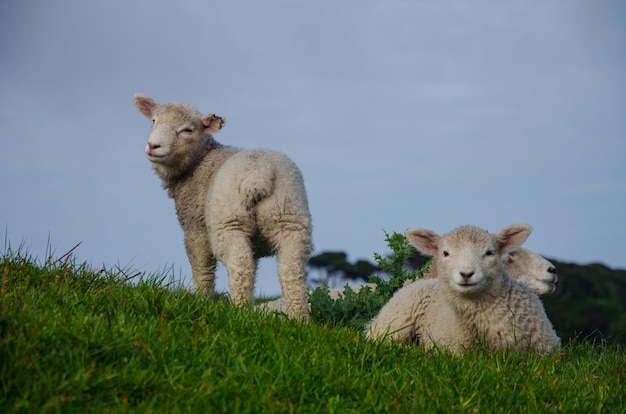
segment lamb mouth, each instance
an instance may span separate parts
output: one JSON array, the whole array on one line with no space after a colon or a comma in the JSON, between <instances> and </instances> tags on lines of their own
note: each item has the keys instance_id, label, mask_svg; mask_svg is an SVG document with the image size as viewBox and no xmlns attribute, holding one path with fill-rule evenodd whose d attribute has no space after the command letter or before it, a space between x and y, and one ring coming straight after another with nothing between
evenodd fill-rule
<instances>
[{"instance_id":1,"label":"lamb mouth","mask_svg":"<svg viewBox=\"0 0 626 414\"><path fill-rule=\"evenodd\" d=\"M147 158L152 162L161 162L167 158L167 155L159 155L147 154Z\"/></svg>"},{"instance_id":2,"label":"lamb mouth","mask_svg":"<svg viewBox=\"0 0 626 414\"><path fill-rule=\"evenodd\" d=\"M551 292L554 292L556 289L556 282L546 281L541 281L541 283L543 283L551 289Z\"/></svg>"}]
</instances>

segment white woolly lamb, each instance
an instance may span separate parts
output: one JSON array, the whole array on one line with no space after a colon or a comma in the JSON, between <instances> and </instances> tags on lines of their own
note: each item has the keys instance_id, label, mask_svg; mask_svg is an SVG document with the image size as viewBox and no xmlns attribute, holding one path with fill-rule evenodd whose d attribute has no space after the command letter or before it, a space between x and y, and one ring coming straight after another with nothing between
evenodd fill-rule
<instances>
[{"instance_id":1,"label":"white woolly lamb","mask_svg":"<svg viewBox=\"0 0 626 414\"><path fill-rule=\"evenodd\" d=\"M473 226L460 227L442 237L426 229L411 229L406 233L410 241L421 253L434 256L437 263L436 278L419 280L399 290L368 325L366 335L370 338L388 338L398 341L407 342L417 339L426 349L438 346L457 352L481 343L491 350L508 349L519 351L527 350L551 352L560 349L560 341L546 315L542 304L535 292L509 276L504 269L502 254L519 247L531 233L531 227L523 225L510 225L494 235Z\"/></svg>"},{"instance_id":2,"label":"white woolly lamb","mask_svg":"<svg viewBox=\"0 0 626 414\"><path fill-rule=\"evenodd\" d=\"M133 97L134 105L153 122L145 151L169 196L174 199L178 218L185 235L185 245L197 291L204 294L213 294L217 260L224 264L228 273L231 298L237 304L252 305L256 264L260 257L277 255L279 280L287 303L287 313L293 317L308 318L309 313L306 302L306 277L305 266L312 248L311 219L302 175L296 165L285 154L265 149L240 149L220 144L211 136L225 125L225 118L210 114L204 116L193 107L183 103L158 104L147 95L137 94Z\"/></svg>"},{"instance_id":3,"label":"white woolly lamb","mask_svg":"<svg viewBox=\"0 0 626 414\"><path fill-rule=\"evenodd\" d=\"M545 295L553 293L556 288L556 283L558 279L554 265L544 258L523 247L522 247L503 253L502 258L505 270L511 277L519 281L529 287L539 295ZM270 311L286 312L286 302L284 298L279 298L274 300L260 304L259 308ZM432 263L428 272L423 275L423 279L436 278L436 264ZM336 300L344 291L343 287L342 289L329 289L329 297ZM362 286L368 286L372 289L376 288L375 284L350 286L357 293ZM415 282L411 280L405 285Z\"/></svg>"}]
</instances>

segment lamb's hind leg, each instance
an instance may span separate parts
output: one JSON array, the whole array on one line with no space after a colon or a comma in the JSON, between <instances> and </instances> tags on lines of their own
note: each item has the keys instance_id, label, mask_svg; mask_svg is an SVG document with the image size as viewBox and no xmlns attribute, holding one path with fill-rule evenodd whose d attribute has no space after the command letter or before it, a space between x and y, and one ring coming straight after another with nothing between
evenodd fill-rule
<instances>
[{"instance_id":1,"label":"lamb's hind leg","mask_svg":"<svg viewBox=\"0 0 626 414\"><path fill-rule=\"evenodd\" d=\"M252 306L254 291L254 283L256 268L256 261L254 257L252 247L248 236L244 233L240 231L229 231L220 235L219 240L219 244L222 248L216 248L216 256L225 266L228 274L231 300L236 304L248 306Z\"/></svg>"},{"instance_id":2,"label":"lamb's hind leg","mask_svg":"<svg viewBox=\"0 0 626 414\"><path fill-rule=\"evenodd\" d=\"M309 312L306 295L307 290L306 279L306 272L305 267L312 249L310 237L305 231L284 231L280 236L277 248L278 274L283 294L285 299L288 316L308 320L309 316Z\"/></svg>"}]
</instances>

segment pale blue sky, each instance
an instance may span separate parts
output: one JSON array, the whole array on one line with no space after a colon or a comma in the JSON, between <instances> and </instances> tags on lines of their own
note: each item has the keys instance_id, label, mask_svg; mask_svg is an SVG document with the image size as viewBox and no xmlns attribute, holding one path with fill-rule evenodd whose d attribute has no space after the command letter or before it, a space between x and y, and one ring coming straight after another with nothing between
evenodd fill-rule
<instances>
[{"instance_id":1,"label":"pale blue sky","mask_svg":"<svg viewBox=\"0 0 626 414\"><path fill-rule=\"evenodd\" d=\"M535 226L526 246L548 257L581 263L599 262L626 269L626 7L620 0L578 1L321 1L211 2L199 1L9 1L0 5L0 131L3 149L0 153L0 222L13 246L24 242L35 255L42 257L48 240L59 255L81 241L75 257L95 264L119 265L150 272L170 266L189 282L190 271L174 209L143 153L150 123L131 105L132 94L142 91L161 103L184 100L203 111L228 116L229 124L215 137L223 143L244 147L269 147L286 153L300 165L307 184L317 250L344 250L352 259L373 259L372 252L387 253L382 230L402 232L410 227L425 227L441 233L469 223L494 231L517 221ZM279 293L273 260L264 260L256 293L269 295ZM227 282L223 268L218 275L218 289L226 290Z\"/></svg>"}]
</instances>

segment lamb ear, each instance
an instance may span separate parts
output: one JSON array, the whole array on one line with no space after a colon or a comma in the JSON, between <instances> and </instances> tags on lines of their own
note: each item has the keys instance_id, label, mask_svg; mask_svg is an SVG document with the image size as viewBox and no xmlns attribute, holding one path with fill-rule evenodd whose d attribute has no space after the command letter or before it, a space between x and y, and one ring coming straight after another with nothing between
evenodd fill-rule
<instances>
[{"instance_id":1,"label":"lamb ear","mask_svg":"<svg viewBox=\"0 0 626 414\"><path fill-rule=\"evenodd\" d=\"M154 109L158 106L156 102L151 98L146 95L141 93L138 93L133 96L133 101L135 105L139 110L142 113L147 117L151 119L153 118L153 113Z\"/></svg>"},{"instance_id":2,"label":"lamb ear","mask_svg":"<svg viewBox=\"0 0 626 414\"><path fill-rule=\"evenodd\" d=\"M205 133L210 134L214 133L218 131L225 126L226 122L226 118L218 116L214 114L209 114L202 117L202 122L205 127Z\"/></svg>"},{"instance_id":3,"label":"lamb ear","mask_svg":"<svg viewBox=\"0 0 626 414\"><path fill-rule=\"evenodd\" d=\"M436 256L438 252L438 243L440 236L430 230L418 228L415 228L407 230L406 235L407 238L416 249L422 253L429 256Z\"/></svg>"},{"instance_id":4,"label":"lamb ear","mask_svg":"<svg viewBox=\"0 0 626 414\"><path fill-rule=\"evenodd\" d=\"M498 244L501 252L505 253L522 245L532 232L532 226L521 224L514 224L503 229L495 235Z\"/></svg>"}]
</instances>

